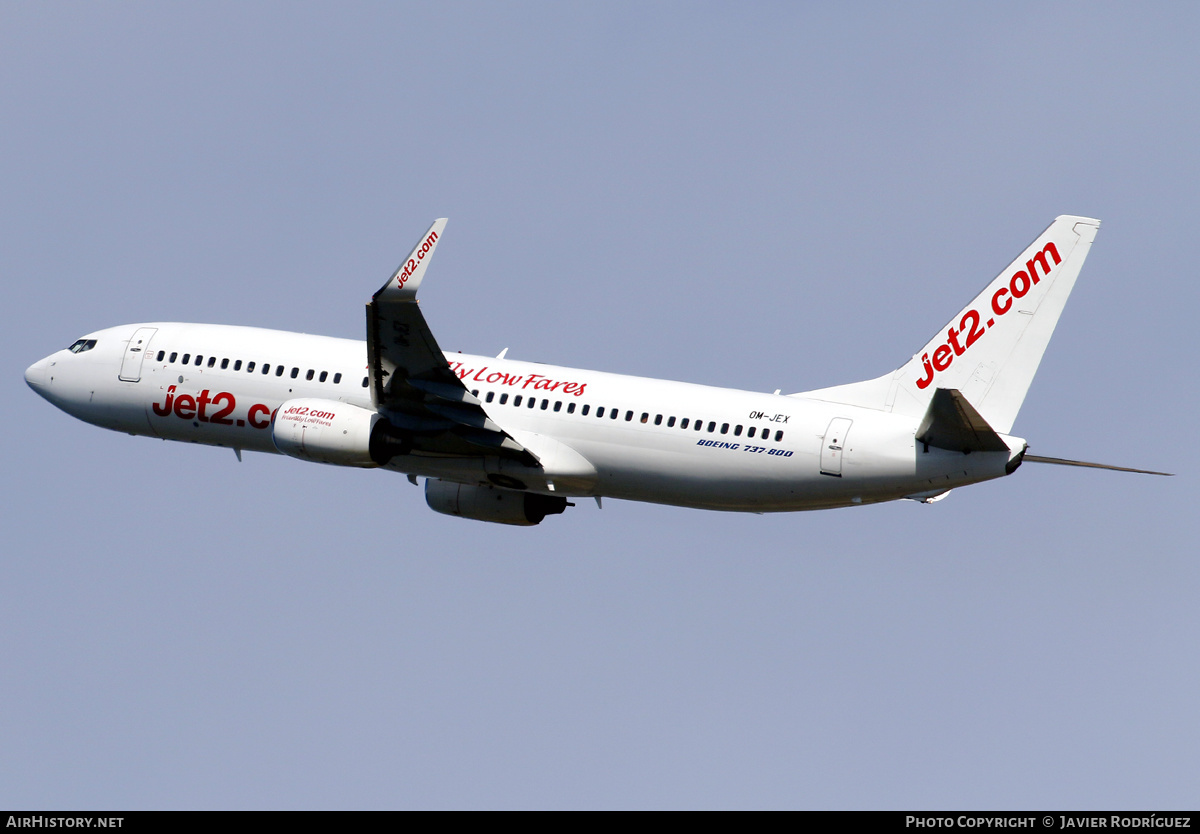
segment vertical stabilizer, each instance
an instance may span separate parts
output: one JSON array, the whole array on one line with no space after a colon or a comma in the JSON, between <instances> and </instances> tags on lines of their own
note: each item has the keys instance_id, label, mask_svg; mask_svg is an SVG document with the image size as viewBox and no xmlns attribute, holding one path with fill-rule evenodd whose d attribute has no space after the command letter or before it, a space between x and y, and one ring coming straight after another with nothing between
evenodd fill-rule
<instances>
[{"instance_id":1,"label":"vertical stabilizer","mask_svg":"<svg viewBox=\"0 0 1200 834\"><path fill-rule=\"evenodd\" d=\"M803 396L920 416L925 414L936 389L957 389L995 431L1009 433L1100 224L1096 219L1061 215L1026 249L917 353L909 362L891 374L873 380L809 392Z\"/></svg>"}]
</instances>

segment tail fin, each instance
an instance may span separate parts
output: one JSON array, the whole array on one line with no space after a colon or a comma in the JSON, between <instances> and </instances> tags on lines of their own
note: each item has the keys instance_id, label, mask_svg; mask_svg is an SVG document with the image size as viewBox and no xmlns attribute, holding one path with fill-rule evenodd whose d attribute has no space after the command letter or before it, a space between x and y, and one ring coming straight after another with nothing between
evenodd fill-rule
<instances>
[{"instance_id":1,"label":"tail fin","mask_svg":"<svg viewBox=\"0 0 1200 834\"><path fill-rule=\"evenodd\" d=\"M1008 433L1023 402L1054 329L1100 225L1099 220L1074 216L1060 216L974 299L927 343L909 362L891 374L872 380L808 392L802 396L920 416L925 414L936 389L957 389L996 432Z\"/></svg>"}]
</instances>

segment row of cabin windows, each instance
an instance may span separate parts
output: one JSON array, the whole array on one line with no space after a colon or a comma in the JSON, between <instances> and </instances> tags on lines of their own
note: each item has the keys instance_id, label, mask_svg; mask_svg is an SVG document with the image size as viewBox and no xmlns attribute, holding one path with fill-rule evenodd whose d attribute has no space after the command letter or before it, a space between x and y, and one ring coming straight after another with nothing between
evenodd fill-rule
<instances>
[{"instance_id":1,"label":"row of cabin windows","mask_svg":"<svg viewBox=\"0 0 1200 834\"><path fill-rule=\"evenodd\" d=\"M205 366L204 356L198 354L193 357L190 353L184 353L181 359L178 352L171 352L165 362L172 364L178 360L184 365ZM326 382L329 377L329 372L323 370L318 373L313 369L307 369L305 380L312 381ZM254 374L256 367L256 361L245 362L245 372ZM259 372L264 375L269 375L273 369L270 363L263 363ZM274 370L275 376L280 377L284 375L287 368L283 365L275 365ZM217 357L211 355L207 360L206 367L214 369L217 365ZM220 361L220 369L225 370L229 369L231 360L223 357ZM241 371L243 367L243 360L233 360L232 370ZM291 367L290 378L297 379L300 372L299 367ZM333 384L340 384L342 376L340 372L334 374L332 380ZM163 362L167 351L160 350L157 354L156 361Z\"/></svg>"},{"instance_id":2,"label":"row of cabin windows","mask_svg":"<svg viewBox=\"0 0 1200 834\"><path fill-rule=\"evenodd\" d=\"M702 419L691 420L685 417L678 421L680 430L687 430L690 423L693 430L699 432L704 430L704 423ZM191 353L184 353L180 364L202 366L205 358L198 353L193 359ZM328 371L322 371L317 375L314 369L308 369L305 378L309 381L316 379L323 384L328 380ZM76 353L93 348L96 341L79 340L70 349ZM620 410L614 407L608 410L609 419L615 420L619 418ZM770 428L763 427L759 439L763 441L770 440ZM512 400L513 407L521 407L524 395L516 394ZM666 419L667 428L674 428L677 424L677 418L669 415ZM537 397L530 397L526 400L528 409L537 408ZM275 365L275 375L280 378L286 371L285 365ZM262 363L260 374L269 375L272 367L269 363ZM607 408L599 405L596 409L596 418L604 418ZM746 431L746 438L755 438L758 427L752 426ZM246 373L254 373L257 362L251 361L245 365ZM716 433L717 426L716 421L708 421L707 433ZM730 430L730 423L721 423L719 434L726 435ZM583 404L580 410L581 416L588 416L591 408L590 404ZM740 424L733 427L733 436L743 435L744 427ZM220 360L220 368L225 371L231 365L228 357ZM233 360L233 371L242 371L243 360ZM173 364L180 358L178 352L171 352L167 362ZM505 405L509 400L509 393L501 393L498 404ZM625 422L632 422L635 414L631 409L625 412ZM661 426L664 420L662 413L654 416L654 425ZM488 391L484 400L490 404L495 398L495 391ZM565 411L572 415L576 410L576 403L569 402ZM643 412L640 417L641 424L648 424L650 416L648 412ZM209 356L207 363L208 368L216 367L217 357ZM563 405L562 401L554 401L553 412L560 412ZM542 398L540 408L547 411L550 407L550 401ZM290 374L291 379L298 378L300 368L292 367ZM342 376L340 372L333 375L333 384L340 384ZM782 442L783 432L778 429L775 433L775 442ZM157 355L157 361L163 362L167 351L160 350ZM369 387L369 378L364 376L361 387ZM480 391L472 390L472 395L478 397Z\"/></svg>"},{"instance_id":3,"label":"row of cabin windows","mask_svg":"<svg viewBox=\"0 0 1200 834\"><path fill-rule=\"evenodd\" d=\"M686 417L678 420L675 416L667 416L665 420L667 428L677 427L682 430L689 430L689 424L695 432L705 431L705 421L701 419L692 420ZM733 436L742 436L744 429L746 438L754 439L760 427L751 426L745 430L743 425L735 425L732 429ZM523 395L518 394L512 397L512 406L521 407L524 401L529 409L538 408L538 399L533 397L523 400ZM771 430L767 427L762 427L758 439L764 442L770 440ZM609 419L616 420L620 418L620 409L615 407L607 410ZM707 433L714 433L718 431L718 423L710 420L707 424ZM731 423L721 423L718 432L723 435L730 433ZM602 418L606 417L606 407L598 406L595 410L595 417ZM653 421L654 425L659 426L664 424L664 414L655 414ZM583 404L579 411L581 416L588 416L591 409L590 404ZM647 411L640 414L640 423L648 425L651 416ZM497 403L504 405L508 404L510 395L502 392ZM540 410L549 410L552 402L543 398L540 402ZM633 422L635 411L626 410L624 418L626 422ZM572 414L576 412L576 403L568 402L565 413ZM488 391L484 401L491 404L496 398L494 391ZM562 401L553 401L553 412L561 412L563 405ZM776 430L774 439L776 443L783 440L783 430ZM477 398L480 392L477 388L470 393Z\"/></svg>"}]
</instances>

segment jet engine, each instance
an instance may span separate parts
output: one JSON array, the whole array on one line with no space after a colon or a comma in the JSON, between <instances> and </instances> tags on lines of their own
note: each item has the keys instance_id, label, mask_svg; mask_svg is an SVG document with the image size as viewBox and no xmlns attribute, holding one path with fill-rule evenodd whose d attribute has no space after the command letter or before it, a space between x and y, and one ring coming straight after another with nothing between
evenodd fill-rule
<instances>
[{"instance_id":1,"label":"jet engine","mask_svg":"<svg viewBox=\"0 0 1200 834\"><path fill-rule=\"evenodd\" d=\"M347 466L374 467L386 464L393 456L407 452L412 447L387 420L377 412L342 402L315 398L299 398L284 402L273 417L272 442L281 453L308 461Z\"/></svg>"},{"instance_id":2,"label":"jet engine","mask_svg":"<svg viewBox=\"0 0 1200 834\"><path fill-rule=\"evenodd\" d=\"M548 515L563 513L568 504L566 498L502 489L488 485L469 485L429 478L425 482L425 491L428 507L440 513L470 519L523 526L532 526L538 524Z\"/></svg>"}]
</instances>

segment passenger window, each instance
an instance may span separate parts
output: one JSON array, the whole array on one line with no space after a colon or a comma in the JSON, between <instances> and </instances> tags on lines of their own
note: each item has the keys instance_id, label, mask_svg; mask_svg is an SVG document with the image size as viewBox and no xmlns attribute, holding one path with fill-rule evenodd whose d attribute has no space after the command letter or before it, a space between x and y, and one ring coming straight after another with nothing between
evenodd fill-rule
<instances>
[{"instance_id":1,"label":"passenger window","mask_svg":"<svg viewBox=\"0 0 1200 834\"><path fill-rule=\"evenodd\" d=\"M221 369L223 370L228 369L229 363L229 358L223 358L221 364Z\"/></svg>"},{"instance_id":2,"label":"passenger window","mask_svg":"<svg viewBox=\"0 0 1200 834\"><path fill-rule=\"evenodd\" d=\"M160 350L157 354L156 361L160 362L163 361L165 355L165 351Z\"/></svg>"},{"instance_id":3,"label":"passenger window","mask_svg":"<svg viewBox=\"0 0 1200 834\"><path fill-rule=\"evenodd\" d=\"M242 360L235 360L234 367L234 371L240 371L242 366Z\"/></svg>"},{"instance_id":4,"label":"passenger window","mask_svg":"<svg viewBox=\"0 0 1200 834\"><path fill-rule=\"evenodd\" d=\"M503 393L500 398L499 403L502 404L506 404L509 396L508 393Z\"/></svg>"},{"instance_id":5,"label":"passenger window","mask_svg":"<svg viewBox=\"0 0 1200 834\"><path fill-rule=\"evenodd\" d=\"M543 399L541 403L541 410L547 410L548 408L549 402L547 399Z\"/></svg>"},{"instance_id":6,"label":"passenger window","mask_svg":"<svg viewBox=\"0 0 1200 834\"><path fill-rule=\"evenodd\" d=\"M364 376L363 378L361 387L366 388L368 387L369 383L369 377Z\"/></svg>"},{"instance_id":7,"label":"passenger window","mask_svg":"<svg viewBox=\"0 0 1200 834\"><path fill-rule=\"evenodd\" d=\"M328 371L322 371L319 376L318 381L322 383L326 382L328 375Z\"/></svg>"},{"instance_id":8,"label":"passenger window","mask_svg":"<svg viewBox=\"0 0 1200 834\"><path fill-rule=\"evenodd\" d=\"M680 428L686 430L689 426L689 418L683 418L680 423Z\"/></svg>"},{"instance_id":9,"label":"passenger window","mask_svg":"<svg viewBox=\"0 0 1200 834\"><path fill-rule=\"evenodd\" d=\"M631 410L626 412L625 420L628 422L631 422L633 418L634 414Z\"/></svg>"},{"instance_id":10,"label":"passenger window","mask_svg":"<svg viewBox=\"0 0 1200 834\"><path fill-rule=\"evenodd\" d=\"M659 413L655 418L655 425L660 426L663 420L663 416Z\"/></svg>"},{"instance_id":11,"label":"passenger window","mask_svg":"<svg viewBox=\"0 0 1200 834\"><path fill-rule=\"evenodd\" d=\"M194 364L198 367L202 365L203 357L200 355L196 355Z\"/></svg>"},{"instance_id":12,"label":"passenger window","mask_svg":"<svg viewBox=\"0 0 1200 834\"><path fill-rule=\"evenodd\" d=\"M493 402L494 396L494 391L488 391L486 397L486 402L489 403Z\"/></svg>"},{"instance_id":13,"label":"passenger window","mask_svg":"<svg viewBox=\"0 0 1200 834\"><path fill-rule=\"evenodd\" d=\"M295 367L293 367L290 375L292 379L296 379L298 377L299 369Z\"/></svg>"},{"instance_id":14,"label":"passenger window","mask_svg":"<svg viewBox=\"0 0 1200 834\"><path fill-rule=\"evenodd\" d=\"M314 369L308 369L306 375L306 381L311 381L314 379L315 373Z\"/></svg>"},{"instance_id":15,"label":"passenger window","mask_svg":"<svg viewBox=\"0 0 1200 834\"><path fill-rule=\"evenodd\" d=\"M333 384L340 384L342 375L339 371L339 373L335 373L333 380Z\"/></svg>"},{"instance_id":16,"label":"passenger window","mask_svg":"<svg viewBox=\"0 0 1200 834\"><path fill-rule=\"evenodd\" d=\"M560 401L556 401L554 407L553 411L557 412L561 411L562 406L562 402Z\"/></svg>"},{"instance_id":17,"label":"passenger window","mask_svg":"<svg viewBox=\"0 0 1200 834\"><path fill-rule=\"evenodd\" d=\"M280 365L281 366L277 366L276 373L277 378L282 376L285 369L284 366Z\"/></svg>"},{"instance_id":18,"label":"passenger window","mask_svg":"<svg viewBox=\"0 0 1200 834\"><path fill-rule=\"evenodd\" d=\"M751 426L748 430L747 434L748 438L754 438L756 433L756 427Z\"/></svg>"},{"instance_id":19,"label":"passenger window","mask_svg":"<svg viewBox=\"0 0 1200 834\"><path fill-rule=\"evenodd\" d=\"M537 403L537 399L534 397L530 397L528 400L528 408L533 409Z\"/></svg>"},{"instance_id":20,"label":"passenger window","mask_svg":"<svg viewBox=\"0 0 1200 834\"><path fill-rule=\"evenodd\" d=\"M247 364L247 372L250 373L254 372L256 364L253 360Z\"/></svg>"},{"instance_id":21,"label":"passenger window","mask_svg":"<svg viewBox=\"0 0 1200 834\"><path fill-rule=\"evenodd\" d=\"M724 435L728 433L729 427L729 423L723 423L719 432Z\"/></svg>"},{"instance_id":22,"label":"passenger window","mask_svg":"<svg viewBox=\"0 0 1200 834\"><path fill-rule=\"evenodd\" d=\"M568 403L567 411L568 415L574 413L575 409L575 403Z\"/></svg>"},{"instance_id":23,"label":"passenger window","mask_svg":"<svg viewBox=\"0 0 1200 834\"><path fill-rule=\"evenodd\" d=\"M184 353L182 360L182 364L186 365L189 364L190 359L191 355L188 353Z\"/></svg>"},{"instance_id":24,"label":"passenger window","mask_svg":"<svg viewBox=\"0 0 1200 834\"><path fill-rule=\"evenodd\" d=\"M668 420L667 426L670 427L674 427L676 420L675 416L671 416Z\"/></svg>"},{"instance_id":25,"label":"passenger window","mask_svg":"<svg viewBox=\"0 0 1200 834\"><path fill-rule=\"evenodd\" d=\"M589 404L583 404L581 411L581 416L587 416L589 412L590 406Z\"/></svg>"},{"instance_id":26,"label":"passenger window","mask_svg":"<svg viewBox=\"0 0 1200 834\"><path fill-rule=\"evenodd\" d=\"M605 413L605 407L598 407L597 412L597 418L603 418Z\"/></svg>"},{"instance_id":27,"label":"passenger window","mask_svg":"<svg viewBox=\"0 0 1200 834\"><path fill-rule=\"evenodd\" d=\"M214 356L209 358L208 362L206 367L213 368L216 362L216 357Z\"/></svg>"},{"instance_id":28,"label":"passenger window","mask_svg":"<svg viewBox=\"0 0 1200 834\"><path fill-rule=\"evenodd\" d=\"M738 424L735 428L734 433L735 436L740 436L743 430L743 426Z\"/></svg>"},{"instance_id":29,"label":"passenger window","mask_svg":"<svg viewBox=\"0 0 1200 834\"><path fill-rule=\"evenodd\" d=\"M513 400L514 407L518 407L522 404L523 396L521 395L516 395Z\"/></svg>"},{"instance_id":30,"label":"passenger window","mask_svg":"<svg viewBox=\"0 0 1200 834\"><path fill-rule=\"evenodd\" d=\"M610 419L615 420L619 417L619 410L613 407L610 411ZM632 416L632 412L631 411L627 413L626 420L631 420Z\"/></svg>"},{"instance_id":31,"label":"passenger window","mask_svg":"<svg viewBox=\"0 0 1200 834\"><path fill-rule=\"evenodd\" d=\"M783 435L782 430L777 430L775 436L775 441L778 442L782 441Z\"/></svg>"},{"instance_id":32,"label":"passenger window","mask_svg":"<svg viewBox=\"0 0 1200 834\"><path fill-rule=\"evenodd\" d=\"M709 422L707 431L712 434L715 430L716 425L715 422Z\"/></svg>"},{"instance_id":33,"label":"passenger window","mask_svg":"<svg viewBox=\"0 0 1200 834\"><path fill-rule=\"evenodd\" d=\"M262 374L265 375L269 374L270 368L269 363L264 363L262 367Z\"/></svg>"},{"instance_id":34,"label":"passenger window","mask_svg":"<svg viewBox=\"0 0 1200 834\"><path fill-rule=\"evenodd\" d=\"M175 363L178 356L178 352L171 352L169 359L169 363Z\"/></svg>"},{"instance_id":35,"label":"passenger window","mask_svg":"<svg viewBox=\"0 0 1200 834\"><path fill-rule=\"evenodd\" d=\"M648 413L642 413L640 421L642 424L646 424L648 421L648 417L649 417Z\"/></svg>"},{"instance_id":36,"label":"passenger window","mask_svg":"<svg viewBox=\"0 0 1200 834\"><path fill-rule=\"evenodd\" d=\"M475 389L471 391L472 396L478 398L479 393L479 389Z\"/></svg>"}]
</instances>

